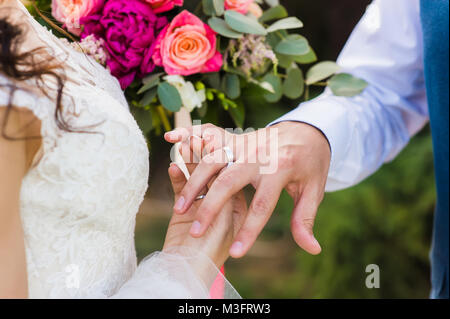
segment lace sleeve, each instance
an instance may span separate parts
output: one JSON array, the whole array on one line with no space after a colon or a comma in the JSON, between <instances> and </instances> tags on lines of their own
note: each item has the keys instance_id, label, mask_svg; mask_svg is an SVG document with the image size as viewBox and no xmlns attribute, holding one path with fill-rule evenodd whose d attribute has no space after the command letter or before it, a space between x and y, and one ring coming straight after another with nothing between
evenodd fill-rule
<instances>
[{"instance_id":1,"label":"lace sleeve","mask_svg":"<svg viewBox=\"0 0 450 319\"><path fill-rule=\"evenodd\" d=\"M157 252L144 259L140 264L131 279L126 282L116 294L110 297L113 299L211 299L211 288L217 277L223 278L224 288L223 299L240 299L241 297L228 281L224 278L220 271L208 257L187 247L176 247L163 252ZM105 298L107 296L95 296Z\"/></svg>"},{"instance_id":2,"label":"lace sleeve","mask_svg":"<svg viewBox=\"0 0 450 319\"><path fill-rule=\"evenodd\" d=\"M5 107L9 105L20 108L24 108L30 110L37 119L41 121L41 129L42 145L35 157L33 163L45 153L54 148L57 142L58 132L59 130L54 119L53 112L55 108L52 102L46 96L37 94L31 91L29 91L20 87L15 87L7 77L0 73L0 107Z\"/></svg>"},{"instance_id":3,"label":"lace sleeve","mask_svg":"<svg viewBox=\"0 0 450 319\"><path fill-rule=\"evenodd\" d=\"M9 79L4 75L0 73L0 106L6 106L10 104L15 107L26 108L30 110L40 119L44 118L43 110L39 104L43 102L38 96L19 87L15 87Z\"/></svg>"}]
</instances>

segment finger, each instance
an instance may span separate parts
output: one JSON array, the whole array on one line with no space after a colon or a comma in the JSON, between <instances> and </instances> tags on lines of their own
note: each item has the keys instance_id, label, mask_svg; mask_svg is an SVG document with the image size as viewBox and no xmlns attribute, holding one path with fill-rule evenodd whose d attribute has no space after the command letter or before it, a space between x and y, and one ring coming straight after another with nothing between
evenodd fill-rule
<instances>
[{"instance_id":1,"label":"finger","mask_svg":"<svg viewBox=\"0 0 450 319\"><path fill-rule=\"evenodd\" d=\"M184 141L187 138L191 135L192 129L193 128L178 128L174 130L166 133L165 133L164 137L167 142L172 143L176 143Z\"/></svg>"},{"instance_id":2,"label":"finger","mask_svg":"<svg viewBox=\"0 0 450 319\"><path fill-rule=\"evenodd\" d=\"M192 135L189 139L190 152L191 154L192 164L186 165L189 171L191 177L196 168L197 170L198 165L202 159L203 140L202 138L197 136L198 135ZM199 192L199 196L200 194L202 195L206 194L208 190L207 187L203 187ZM188 180L192 179L190 177Z\"/></svg>"},{"instance_id":3,"label":"finger","mask_svg":"<svg viewBox=\"0 0 450 319\"><path fill-rule=\"evenodd\" d=\"M186 179L183 173L179 167L175 164L173 162L170 166L168 171L169 175L175 195L179 195L184 187L186 183Z\"/></svg>"},{"instance_id":4,"label":"finger","mask_svg":"<svg viewBox=\"0 0 450 319\"><path fill-rule=\"evenodd\" d=\"M181 214L185 213L191 206L199 195L206 194L205 188L214 176L218 175L221 170L227 165L221 158L223 151L222 149L206 156L200 161L199 165L195 167L181 194L179 201L175 205L174 209L176 213Z\"/></svg>"},{"instance_id":5,"label":"finger","mask_svg":"<svg viewBox=\"0 0 450 319\"><path fill-rule=\"evenodd\" d=\"M189 139L186 140L180 144L180 146L179 150L183 160L188 170L189 174L192 174L195 169L197 165L195 162L194 155L189 144L190 144Z\"/></svg>"},{"instance_id":6,"label":"finger","mask_svg":"<svg viewBox=\"0 0 450 319\"><path fill-rule=\"evenodd\" d=\"M249 211L247 207L247 203L244 192L240 191L241 192L237 193L233 199L233 223L234 227L233 228L234 232L233 234L233 238L236 238L237 235L244 224L245 221L248 215Z\"/></svg>"},{"instance_id":7,"label":"finger","mask_svg":"<svg viewBox=\"0 0 450 319\"><path fill-rule=\"evenodd\" d=\"M318 208L323 197L323 188L316 186L306 186L302 193L293 213L291 221L291 229L294 239L299 246L309 253L315 255L320 254L321 250L321 246L320 245L314 236L313 232L313 228Z\"/></svg>"},{"instance_id":8,"label":"finger","mask_svg":"<svg viewBox=\"0 0 450 319\"><path fill-rule=\"evenodd\" d=\"M205 129L203 133L202 134L202 138L204 142L204 148L202 156L203 155L204 156L217 150L224 148L226 145L225 137L223 131L222 131L215 129Z\"/></svg>"},{"instance_id":9,"label":"finger","mask_svg":"<svg viewBox=\"0 0 450 319\"><path fill-rule=\"evenodd\" d=\"M268 181L264 179L258 187L248 213L248 215L233 244L230 250L230 255L235 258L241 258L246 254L253 245L259 235L269 220L274 210L275 209L284 186L281 180L275 182L272 180Z\"/></svg>"},{"instance_id":10,"label":"finger","mask_svg":"<svg viewBox=\"0 0 450 319\"><path fill-rule=\"evenodd\" d=\"M203 132L221 132L221 129L213 125L208 123L209 124L206 124L194 126L187 128L178 128L172 131L165 133L164 137L167 142L173 143L177 143L182 141L186 139L190 136L192 135L196 135L202 138Z\"/></svg>"},{"instance_id":11,"label":"finger","mask_svg":"<svg viewBox=\"0 0 450 319\"><path fill-rule=\"evenodd\" d=\"M204 145L203 140L202 138L195 135L192 135L189 140L190 142L190 148L193 155L194 164L198 164L202 158L203 146Z\"/></svg>"},{"instance_id":12,"label":"finger","mask_svg":"<svg viewBox=\"0 0 450 319\"><path fill-rule=\"evenodd\" d=\"M194 237L200 237L204 235L211 223L221 211L226 203L231 199L231 197L241 190L250 183L251 179L255 174L255 166L245 165L238 165L236 164L225 169L217 178L212 185L205 198L198 209L196 219L191 229L191 235Z\"/></svg>"}]
</instances>

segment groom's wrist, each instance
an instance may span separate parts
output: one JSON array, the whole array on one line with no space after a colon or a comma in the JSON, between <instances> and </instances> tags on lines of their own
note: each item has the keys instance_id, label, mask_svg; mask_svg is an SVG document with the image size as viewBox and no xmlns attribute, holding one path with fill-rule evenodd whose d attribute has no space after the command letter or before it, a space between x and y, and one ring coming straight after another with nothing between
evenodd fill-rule
<instances>
[{"instance_id":1,"label":"groom's wrist","mask_svg":"<svg viewBox=\"0 0 450 319\"><path fill-rule=\"evenodd\" d=\"M270 127L281 128L290 129L295 130L293 131L298 130L300 134L305 135L308 131L310 136L318 137L319 140L321 140L325 141L328 146L331 152L331 145L329 140L325 133L318 127L314 125L307 122L294 120L284 120L286 121L281 121L274 124Z\"/></svg>"},{"instance_id":2,"label":"groom's wrist","mask_svg":"<svg viewBox=\"0 0 450 319\"><path fill-rule=\"evenodd\" d=\"M352 130L350 128L352 124L351 120L346 110L345 105L339 105L336 101L323 97L302 104L297 108L269 124L269 126L273 126L283 122L291 122L304 123L313 127L322 133L325 137L330 147L331 153L329 176L335 176L342 163L347 157L348 144L352 137Z\"/></svg>"}]
</instances>

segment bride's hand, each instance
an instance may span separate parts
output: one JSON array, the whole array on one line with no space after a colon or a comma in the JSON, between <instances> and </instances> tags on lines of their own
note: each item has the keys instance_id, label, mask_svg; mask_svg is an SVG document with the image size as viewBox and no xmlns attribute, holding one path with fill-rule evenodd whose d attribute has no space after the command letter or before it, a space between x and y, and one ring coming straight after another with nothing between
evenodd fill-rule
<instances>
[{"instance_id":1,"label":"bride's hand","mask_svg":"<svg viewBox=\"0 0 450 319\"><path fill-rule=\"evenodd\" d=\"M224 207L219 217L215 220L209 228L205 236L198 238L193 238L190 234L190 230L196 218L197 209L200 206L201 200L194 203L185 215L174 214L170 222L165 242L163 251L173 247L181 246L191 248L208 256L215 264L219 268L223 265L229 256L229 250L234 238L240 229L245 219L247 212L247 204L243 192L240 192L231 199ZM175 195L175 201L177 201L187 181L181 169L175 164L170 164L169 173Z\"/></svg>"}]
</instances>

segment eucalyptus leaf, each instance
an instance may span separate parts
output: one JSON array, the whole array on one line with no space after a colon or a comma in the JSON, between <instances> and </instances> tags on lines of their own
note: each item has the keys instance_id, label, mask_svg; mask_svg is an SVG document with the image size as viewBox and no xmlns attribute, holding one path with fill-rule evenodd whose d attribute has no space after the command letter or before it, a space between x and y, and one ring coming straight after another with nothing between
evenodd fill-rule
<instances>
[{"instance_id":1,"label":"eucalyptus leaf","mask_svg":"<svg viewBox=\"0 0 450 319\"><path fill-rule=\"evenodd\" d=\"M140 104L144 106L146 106L150 105L152 101L153 101L157 94L157 88L155 87L146 92L143 97L140 101Z\"/></svg>"},{"instance_id":2,"label":"eucalyptus leaf","mask_svg":"<svg viewBox=\"0 0 450 319\"><path fill-rule=\"evenodd\" d=\"M229 111L230 115L232 118L236 126L240 128L243 128L245 119L245 109L243 104L241 103L237 103L237 107L230 107L228 111Z\"/></svg>"},{"instance_id":3,"label":"eucalyptus leaf","mask_svg":"<svg viewBox=\"0 0 450 319\"><path fill-rule=\"evenodd\" d=\"M249 34L260 35L266 35L267 33L266 29L257 21L255 19L246 16L238 12L230 10L225 11L225 20L229 27L238 32Z\"/></svg>"},{"instance_id":4,"label":"eucalyptus leaf","mask_svg":"<svg viewBox=\"0 0 450 319\"><path fill-rule=\"evenodd\" d=\"M323 61L311 67L307 73L306 78L306 83L309 85L313 84L328 78L339 71L341 69L340 68L335 62L331 61Z\"/></svg>"},{"instance_id":5,"label":"eucalyptus leaf","mask_svg":"<svg viewBox=\"0 0 450 319\"><path fill-rule=\"evenodd\" d=\"M182 100L180 95L178 91L175 87L170 84L166 82L163 82L159 84L157 91L159 99L162 105L168 110L172 112L176 112L180 110L182 106Z\"/></svg>"},{"instance_id":6,"label":"eucalyptus leaf","mask_svg":"<svg viewBox=\"0 0 450 319\"><path fill-rule=\"evenodd\" d=\"M269 73L264 76L263 81L263 82L267 82L270 83L274 91L274 93L268 93L264 94L264 97L268 103L275 103L279 101L282 97L283 93L282 82L280 78L276 75L272 73Z\"/></svg>"},{"instance_id":7,"label":"eucalyptus leaf","mask_svg":"<svg viewBox=\"0 0 450 319\"><path fill-rule=\"evenodd\" d=\"M215 17L211 17L208 21L209 26L216 32L221 35L225 37L235 39L239 39L243 37L243 33L237 32L230 28L226 22L223 19Z\"/></svg>"},{"instance_id":8,"label":"eucalyptus leaf","mask_svg":"<svg viewBox=\"0 0 450 319\"><path fill-rule=\"evenodd\" d=\"M266 40L270 47L274 48L281 42L283 38L279 35L279 32L275 33L271 33L267 34L266 39Z\"/></svg>"},{"instance_id":9,"label":"eucalyptus leaf","mask_svg":"<svg viewBox=\"0 0 450 319\"><path fill-rule=\"evenodd\" d=\"M287 18L288 14L287 10L282 5L278 5L278 6L273 7L265 11L263 14L259 19L261 23L267 22L273 20Z\"/></svg>"},{"instance_id":10,"label":"eucalyptus leaf","mask_svg":"<svg viewBox=\"0 0 450 319\"><path fill-rule=\"evenodd\" d=\"M305 83L303 73L301 69L299 69L294 63L294 67L292 67L288 70L287 77L283 84L283 94L291 99L296 99L302 96L304 92Z\"/></svg>"},{"instance_id":11,"label":"eucalyptus leaf","mask_svg":"<svg viewBox=\"0 0 450 319\"><path fill-rule=\"evenodd\" d=\"M225 11L224 4L224 0L213 0L213 5L215 12L215 13L217 16L221 16L223 15Z\"/></svg>"},{"instance_id":12,"label":"eucalyptus leaf","mask_svg":"<svg viewBox=\"0 0 450 319\"><path fill-rule=\"evenodd\" d=\"M294 34L288 36L284 39L275 47L275 51L278 53L288 55L292 55L296 56L301 55L308 53L309 49L309 45L307 40L303 36Z\"/></svg>"},{"instance_id":13,"label":"eucalyptus leaf","mask_svg":"<svg viewBox=\"0 0 450 319\"><path fill-rule=\"evenodd\" d=\"M138 92L138 94L141 94L156 86L160 83L160 76L164 73L158 73L145 77L142 82L144 83L144 84Z\"/></svg>"},{"instance_id":14,"label":"eucalyptus leaf","mask_svg":"<svg viewBox=\"0 0 450 319\"><path fill-rule=\"evenodd\" d=\"M276 54L278 60L279 66L286 69L290 67L294 61L294 56L287 55L276 53Z\"/></svg>"},{"instance_id":15,"label":"eucalyptus leaf","mask_svg":"<svg viewBox=\"0 0 450 319\"><path fill-rule=\"evenodd\" d=\"M265 1L270 7L274 7L278 5L279 5L279 0L265 0Z\"/></svg>"},{"instance_id":16,"label":"eucalyptus leaf","mask_svg":"<svg viewBox=\"0 0 450 319\"><path fill-rule=\"evenodd\" d=\"M217 90L220 90L221 81L220 74L217 72L213 72L215 73L208 73L204 75L205 80L209 85L211 87Z\"/></svg>"},{"instance_id":17,"label":"eucalyptus leaf","mask_svg":"<svg viewBox=\"0 0 450 319\"><path fill-rule=\"evenodd\" d=\"M239 76L244 77L244 78L247 77L247 74L241 70L237 68L231 67L230 66L227 68L227 72L230 73L235 74Z\"/></svg>"},{"instance_id":18,"label":"eucalyptus leaf","mask_svg":"<svg viewBox=\"0 0 450 319\"><path fill-rule=\"evenodd\" d=\"M202 0L202 5L204 14L208 16L212 16L216 15L216 13L213 0Z\"/></svg>"},{"instance_id":19,"label":"eucalyptus leaf","mask_svg":"<svg viewBox=\"0 0 450 319\"><path fill-rule=\"evenodd\" d=\"M271 83L265 81L261 82L259 82L255 80L253 83L257 85L261 88L270 93L275 93L275 91Z\"/></svg>"},{"instance_id":20,"label":"eucalyptus leaf","mask_svg":"<svg viewBox=\"0 0 450 319\"><path fill-rule=\"evenodd\" d=\"M309 50L310 48L309 52L303 55L295 56L293 56L294 61L300 64L308 64L313 63L317 61L317 57L313 49L310 46Z\"/></svg>"},{"instance_id":21,"label":"eucalyptus leaf","mask_svg":"<svg viewBox=\"0 0 450 319\"><path fill-rule=\"evenodd\" d=\"M269 27L267 28L267 32L271 33L280 30L295 29L304 27L303 26L303 24L298 18L294 17L290 17L283 19L276 22Z\"/></svg>"},{"instance_id":22,"label":"eucalyptus leaf","mask_svg":"<svg viewBox=\"0 0 450 319\"><path fill-rule=\"evenodd\" d=\"M232 99L233 100L239 98L241 94L241 90L239 77L235 74L233 74L227 73L224 77L224 84L223 84L225 92L228 98Z\"/></svg>"},{"instance_id":23,"label":"eucalyptus leaf","mask_svg":"<svg viewBox=\"0 0 450 319\"><path fill-rule=\"evenodd\" d=\"M369 84L365 80L357 78L350 74L344 73L334 75L328 82L328 85L332 91L335 95L340 96L350 97L355 96L363 92Z\"/></svg>"}]
</instances>

